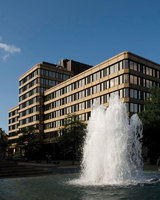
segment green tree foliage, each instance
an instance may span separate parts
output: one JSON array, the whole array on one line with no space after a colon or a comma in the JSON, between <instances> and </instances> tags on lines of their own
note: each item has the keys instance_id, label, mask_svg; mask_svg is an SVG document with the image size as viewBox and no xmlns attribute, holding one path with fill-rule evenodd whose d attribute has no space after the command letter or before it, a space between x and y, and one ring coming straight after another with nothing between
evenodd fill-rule
<instances>
[{"instance_id":1,"label":"green tree foliage","mask_svg":"<svg viewBox=\"0 0 160 200\"><path fill-rule=\"evenodd\" d=\"M82 147L85 135L86 125L85 123L80 120L78 115L74 114L70 115L68 115L68 116L65 120L63 128L60 131L61 135L57 138L57 144L59 148L61 156L64 159L72 159L72 160L74 164L74 160L79 160L81 156L82 151Z\"/></svg>"},{"instance_id":2,"label":"green tree foliage","mask_svg":"<svg viewBox=\"0 0 160 200\"><path fill-rule=\"evenodd\" d=\"M8 143L8 139L4 131L0 128L0 159L4 159L5 158L6 150L7 152Z\"/></svg>"},{"instance_id":3,"label":"green tree foliage","mask_svg":"<svg viewBox=\"0 0 160 200\"><path fill-rule=\"evenodd\" d=\"M160 88L155 88L155 87L151 89L151 98L146 99L145 104L145 111L144 111L139 114L141 121L142 119L143 127L143 143L144 147L147 147L148 151L148 156L152 164L156 163L157 160L160 155Z\"/></svg>"},{"instance_id":4,"label":"green tree foliage","mask_svg":"<svg viewBox=\"0 0 160 200\"><path fill-rule=\"evenodd\" d=\"M28 127L26 128L25 128L20 131L22 134L23 135L19 137L17 142L17 146L23 151L24 150L25 157L27 157L29 159L39 159L41 155L41 153L42 145L38 134L35 133L35 128L33 127Z\"/></svg>"}]
</instances>

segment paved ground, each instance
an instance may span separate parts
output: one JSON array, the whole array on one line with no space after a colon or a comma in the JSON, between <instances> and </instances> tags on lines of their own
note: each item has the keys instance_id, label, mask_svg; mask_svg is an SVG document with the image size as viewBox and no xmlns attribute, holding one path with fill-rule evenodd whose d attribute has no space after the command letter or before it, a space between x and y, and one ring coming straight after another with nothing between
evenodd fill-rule
<instances>
[{"instance_id":1,"label":"paved ground","mask_svg":"<svg viewBox=\"0 0 160 200\"><path fill-rule=\"evenodd\" d=\"M76 173L80 172L80 164L77 162L73 163L75 164L73 165L72 161L55 161L51 163L46 163L46 161L36 162L34 161L30 162L26 161L28 162L17 161L19 162L16 162L16 167L13 162L9 163L13 165L9 166L7 163L7 168L1 164L0 167L0 177L7 177L32 176L36 176L48 174L63 174ZM160 170L157 165L144 165L144 170L151 171L156 171Z\"/></svg>"},{"instance_id":2,"label":"paved ground","mask_svg":"<svg viewBox=\"0 0 160 200\"><path fill-rule=\"evenodd\" d=\"M28 165L43 169L45 169L51 171L52 171L53 174L59 174L74 173L78 173L80 170L80 164L79 162L75 162L73 166L72 161L57 161L50 163L46 163L46 161L42 161L41 163L33 162L19 162L19 164L24 165ZM159 167L156 165L152 165L144 164L144 170L147 171L160 171L160 167Z\"/></svg>"},{"instance_id":3,"label":"paved ground","mask_svg":"<svg viewBox=\"0 0 160 200\"><path fill-rule=\"evenodd\" d=\"M50 171L52 171L53 174L59 174L74 173L78 173L80 170L80 164L77 162L75 162L73 166L72 161L58 161L51 163L47 163L43 161L43 162L40 163L36 162L19 162L20 166L21 165L33 166L37 168L46 169Z\"/></svg>"},{"instance_id":4,"label":"paved ground","mask_svg":"<svg viewBox=\"0 0 160 200\"><path fill-rule=\"evenodd\" d=\"M0 163L0 178L5 178L18 177L35 176L43 175L52 174L52 171L46 168L39 168L33 165L28 165L28 163L23 164L19 164L19 163L15 161L1 160Z\"/></svg>"}]
</instances>

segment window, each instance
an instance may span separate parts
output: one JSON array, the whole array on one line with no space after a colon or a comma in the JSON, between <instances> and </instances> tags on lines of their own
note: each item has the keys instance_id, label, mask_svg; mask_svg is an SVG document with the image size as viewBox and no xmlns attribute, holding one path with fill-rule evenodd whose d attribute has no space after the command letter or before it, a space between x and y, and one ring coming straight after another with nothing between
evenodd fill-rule
<instances>
[{"instance_id":1,"label":"window","mask_svg":"<svg viewBox=\"0 0 160 200\"><path fill-rule=\"evenodd\" d=\"M137 71L137 63L136 63L132 61L130 61L130 69Z\"/></svg>"},{"instance_id":2,"label":"window","mask_svg":"<svg viewBox=\"0 0 160 200\"><path fill-rule=\"evenodd\" d=\"M130 83L133 84L137 85L137 77L133 75L130 75Z\"/></svg>"},{"instance_id":3,"label":"window","mask_svg":"<svg viewBox=\"0 0 160 200\"><path fill-rule=\"evenodd\" d=\"M106 68L102 70L102 76L104 77L108 75L109 75L109 71L107 70L110 68Z\"/></svg>"},{"instance_id":4,"label":"window","mask_svg":"<svg viewBox=\"0 0 160 200\"><path fill-rule=\"evenodd\" d=\"M93 86L93 90L92 88L93 94L97 93L97 86Z\"/></svg>"},{"instance_id":5,"label":"window","mask_svg":"<svg viewBox=\"0 0 160 200\"><path fill-rule=\"evenodd\" d=\"M113 74L115 71L115 66L113 65L111 66L110 67L110 74Z\"/></svg>"},{"instance_id":6,"label":"window","mask_svg":"<svg viewBox=\"0 0 160 200\"><path fill-rule=\"evenodd\" d=\"M110 82L110 86L111 88L115 86L115 79L111 79Z\"/></svg>"},{"instance_id":7,"label":"window","mask_svg":"<svg viewBox=\"0 0 160 200\"><path fill-rule=\"evenodd\" d=\"M138 64L137 71L140 72L141 72L141 66L142 65Z\"/></svg>"},{"instance_id":8,"label":"window","mask_svg":"<svg viewBox=\"0 0 160 200\"><path fill-rule=\"evenodd\" d=\"M94 73L93 76L93 82L97 80L97 73Z\"/></svg>"},{"instance_id":9,"label":"window","mask_svg":"<svg viewBox=\"0 0 160 200\"><path fill-rule=\"evenodd\" d=\"M86 77L86 84L90 84L88 83L92 82L92 76L90 75ZM78 87L79 86L75 87L78 88Z\"/></svg>"},{"instance_id":10,"label":"window","mask_svg":"<svg viewBox=\"0 0 160 200\"><path fill-rule=\"evenodd\" d=\"M91 100L87 100L86 103L86 108L90 108L91 106Z\"/></svg>"},{"instance_id":11,"label":"window","mask_svg":"<svg viewBox=\"0 0 160 200\"><path fill-rule=\"evenodd\" d=\"M152 76L152 69L148 67L146 67L146 74Z\"/></svg>"},{"instance_id":12,"label":"window","mask_svg":"<svg viewBox=\"0 0 160 200\"><path fill-rule=\"evenodd\" d=\"M103 85L102 89L105 90L109 88L109 81L105 81L104 83L103 81Z\"/></svg>"},{"instance_id":13,"label":"window","mask_svg":"<svg viewBox=\"0 0 160 200\"><path fill-rule=\"evenodd\" d=\"M118 79L120 77L116 77L115 80L115 86L117 86L119 84Z\"/></svg>"},{"instance_id":14,"label":"window","mask_svg":"<svg viewBox=\"0 0 160 200\"><path fill-rule=\"evenodd\" d=\"M128 60L123 60L123 66L124 70L126 68L128 68Z\"/></svg>"},{"instance_id":15,"label":"window","mask_svg":"<svg viewBox=\"0 0 160 200\"><path fill-rule=\"evenodd\" d=\"M146 74L146 68L143 64L143 74Z\"/></svg>"},{"instance_id":16,"label":"window","mask_svg":"<svg viewBox=\"0 0 160 200\"><path fill-rule=\"evenodd\" d=\"M130 104L130 112L138 112L138 108L137 104L131 103Z\"/></svg>"},{"instance_id":17,"label":"window","mask_svg":"<svg viewBox=\"0 0 160 200\"><path fill-rule=\"evenodd\" d=\"M160 75L158 74L160 74L158 70L157 73L157 78L160 78Z\"/></svg>"},{"instance_id":18,"label":"window","mask_svg":"<svg viewBox=\"0 0 160 200\"><path fill-rule=\"evenodd\" d=\"M152 81L148 80L146 80L146 87L148 88L152 87Z\"/></svg>"},{"instance_id":19,"label":"window","mask_svg":"<svg viewBox=\"0 0 160 200\"><path fill-rule=\"evenodd\" d=\"M109 94L105 94L103 97L103 103L107 103L109 99Z\"/></svg>"},{"instance_id":20,"label":"window","mask_svg":"<svg viewBox=\"0 0 160 200\"><path fill-rule=\"evenodd\" d=\"M92 95L91 94L91 88L87 88L86 91L86 96Z\"/></svg>"},{"instance_id":21,"label":"window","mask_svg":"<svg viewBox=\"0 0 160 200\"><path fill-rule=\"evenodd\" d=\"M129 97L129 88L124 88L124 97L127 98Z\"/></svg>"},{"instance_id":22,"label":"window","mask_svg":"<svg viewBox=\"0 0 160 200\"><path fill-rule=\"evenodd\" d=\"M133 89L130 89L130 98L138 99L138 91Z\"/></svg>"},{"instance_id":23,"label":"window","mask_svg":"<svg viewBox=\"0 0 160 200\"><path fill-rule=\"evenodd\" d=\"M97 87L97 92L100 92L100 84L98 84Z\"/></svg>"},{"instance_id":24,"label":"window","mask_svg":"<svg viewBox=\"0 0 160 200\"><path fill-rule=\"evenodd\" d=\"M123 65L121 60L119 63L119 70L122 70L123 69Z\"/></svg>"},{"instance_id":25,"label":"window","mask_svg":"<svg viewBox=\"0 0 160 200\"><path fill-rule=\"evenodd\" d=\"M101 79L100 78L100 71L98 71L97 74L97 80Z\"/></svg>"},{"instance_id":26,"label":"window","mask_svg":"<svg viewBox=\"0 0 160 200\"><path fill-rule=\"evenodd\" d=\"M85 79L81 79L80 81L79 79L79 87L81 87L85 85Z\"/></svg>"},{"instance_id":27,"label":"window","mask_svg":"<svg viewBox=\"0 0 160 200\"><path fill-rule=\"evenodd\" d=\"M123 75L120 75L119 78L119 84L122 84L124 82L123 79Z\"/></svg>"},{"instance_id":28,"label":"window","mask_svg":"<svg viewBox=\"0 0 160 200\"><path fill-rule=\"evenodd\" d=\"M122 88L119 92L119 97L121 98L125 97L123 95L123 90Z\"/></svg>"},{"instance_id":29,"label":"window","mask_svg":"<svg viewBox=\"0 0 160 200\"><path fill-rule=\"evenodd\" d=\"M124 74L124 83L129 83L129 74Z\"/></svg>"}]
</instances>

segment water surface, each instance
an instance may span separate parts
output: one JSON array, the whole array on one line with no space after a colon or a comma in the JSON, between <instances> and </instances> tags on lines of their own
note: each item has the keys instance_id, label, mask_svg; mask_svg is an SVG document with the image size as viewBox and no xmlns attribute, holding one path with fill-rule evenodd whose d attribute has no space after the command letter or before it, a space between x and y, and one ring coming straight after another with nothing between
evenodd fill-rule
<instances>
[{"instance_id":1,"label":"water surface","mask_svg":"<svg viewBox=\"0 0 160 200\"><path fill-rule=\"evenodd\" d=\"M69 184L70 180L77 178L78 174L53 175L36 177L20 178L0 179L0 200L59 200L105 200L103 199L112 200L154 200L160 200L160 174L148 173L148 176L152 176L153 180L146 183L141 183L136 185L122 186L106 186L108 185L100 186L85 186L75 185Z\"/></svg>"}]
</instances>

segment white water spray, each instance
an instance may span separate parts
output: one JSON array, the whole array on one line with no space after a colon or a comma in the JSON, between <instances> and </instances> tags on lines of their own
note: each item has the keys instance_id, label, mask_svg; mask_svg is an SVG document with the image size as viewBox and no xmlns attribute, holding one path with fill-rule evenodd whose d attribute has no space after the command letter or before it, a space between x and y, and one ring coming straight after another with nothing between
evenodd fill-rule
<instances>
[{"instance_id":1,"label":"white water spray","mask_svg":"<svg viewBox=\"0 0 160 200\"><path fill-rule=\"evenodd\" d=\"M143 174L142 171L142 161L141 152L142 146L140 140L142 137L142 124L136 113L130 119L127 115L125 103L120 102L119 97L114 95L110 99L108 109L101 105L97 105L97 103L94 103L91 114L88 124L86 137L83 150L82 171L79 179L75 180L76 184L89 185L111 185L132 184L137 183L138 180L142 179Z\"/></svg>"}]
</instances>

